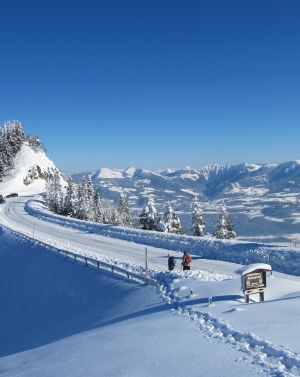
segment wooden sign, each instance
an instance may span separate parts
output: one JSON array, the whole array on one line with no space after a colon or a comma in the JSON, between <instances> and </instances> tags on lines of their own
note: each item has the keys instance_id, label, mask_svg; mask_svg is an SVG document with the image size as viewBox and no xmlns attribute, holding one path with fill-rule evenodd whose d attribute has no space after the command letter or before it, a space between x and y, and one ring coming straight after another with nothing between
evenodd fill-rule
<instances>
[{"instance_id":1,"label":"wooden sign","mask_svg":"<svg viewBox=\"0 0 300 377\"><path fill-rule=\"evenodd\" d=\"M252 265L246 266L242 273L242 290L245 296L246 303L250 302L249 301L249 295L259 293L260 301L264 301L264 291L267 285L266 280L267 271L272 271L271 266L266 264L254 264Z\"/></svg>"},{"instance_id":2,"label":"wooden sign","mask_svg":"<svg viewBox=\"0 0 300 377\"><path fill-rule=\"evenodd\" d=\"M261 270L260 272L258 269L258 271L250 273L245 275L245 290L258 288L265 287L266 287L266 281L265 277L266 275L265 271Z\"/></svg>"}]
</instances>

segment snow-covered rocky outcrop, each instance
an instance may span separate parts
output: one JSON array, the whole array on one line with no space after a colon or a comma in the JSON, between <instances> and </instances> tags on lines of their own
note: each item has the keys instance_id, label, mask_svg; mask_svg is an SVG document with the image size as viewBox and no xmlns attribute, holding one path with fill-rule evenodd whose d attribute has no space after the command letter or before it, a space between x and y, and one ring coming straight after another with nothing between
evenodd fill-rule
<instances>
[{"instance_id":1,"label":"snow-covered rocky outcrop","mask_svg":"<svg viewBox=\"0 0 300 377\"><path fill-rule=\"evenodd\" d=\"M24 196L35 195L44 191L45 190L46 178L53 173L57 169L53 162L48 158L42 149L36 150L30 146L26 140L14 159L14 167L8 171L7 175L2 180L0 183L0 193L4 196L13 193L17 193Z\"/></svg>"}]
</instances>

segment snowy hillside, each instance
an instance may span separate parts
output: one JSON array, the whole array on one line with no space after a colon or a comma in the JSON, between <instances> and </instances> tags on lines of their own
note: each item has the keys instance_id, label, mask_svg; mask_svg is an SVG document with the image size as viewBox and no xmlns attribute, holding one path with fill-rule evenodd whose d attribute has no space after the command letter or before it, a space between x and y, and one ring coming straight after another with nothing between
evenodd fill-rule
<instances>
[{"instance_id":1,"label":"snowy hillside","mask_svg":"<svg viewBox=\"0 0 300 377\"><path fill-rule=\"evenodd\" d=\"M192 202L196 196L203 204L206 218L206 231L212 233L224 200L234 221L238 235L247 240L266 242L284 243L288 245L300 242L300 161L292 161L276 165L250 164L248 163L224 166L214 165L196 169L188 167L180 170L167 170L153 171L131 168L125 170L111 169L102 169L89 173L75 174L74 178L79 181L84 175L90 175L95 186L99 186L104 197L116 200L122 190L127 194L131 205L136 214L140 213L142 207L150 195L154 198L159 212L164 212L167 203L171 202L174 209L180 214L184 231L188 234L191 230L190 216Z\"/></svg>"},{"instance_id":2,"label":"snowy hillside","mask_svg":"<svg viewBox=\"0 0 300 377\"><path fill-rule=\"evenodd\" d=\"M5 196L11 193L17 193L25 196L34 195L43 192L45 189L45 179L49 174L53 174L56 168L53 162L49 160L44 151L41 150L37 151L30 147L28 143L24 142L23 146L14 159L14 166L3 179L0 183L0 194Z\"/></svg>"},{"instance_id":3,"label":"snowy hillside","mask_svg":"<svg viewBox=\"0 0 300 377\"><path fill-rule=\"evenodd\" d=\"M102 269L89 268L81 262L75 262L51 251L46 245L23 236L17 237L0 227L0 264L1 283L0 288L0 374L4 377L18 376L22 377L61 376L70 377L95 376L168 377L194 376L217 377L245 377L268 376L287 377L298 376L300 372L299 326L299 299L300 283L299 278L275 273L267 278L266 302L258 304L256 295L251 296L251 304L244 304L244 298L240 288L240 277L235 274L229 276L227 263L219 262L218 267L223 273L206 271L212 267L209 261L199 260L200 269L184 274L177 269L172 273L155 271L156 287L145 285ZM114 244L114 253L119 255L120 264L124 253L134 250L134 243L118 243L114 240L98 238L97 250L106 250ZM68 228L56 224L52 242L59 235L65 234L70 241ZM139 272L143 263L143 259L134 258L130 268ZM35 219L40 226L54 230L53 226L46 221ZM83 231L75 232L83 235L97 236ZM155 248L150 248L150 253L155 255ZM207 305L210 296L213 305Z\"/></svg>"}]
</instances>

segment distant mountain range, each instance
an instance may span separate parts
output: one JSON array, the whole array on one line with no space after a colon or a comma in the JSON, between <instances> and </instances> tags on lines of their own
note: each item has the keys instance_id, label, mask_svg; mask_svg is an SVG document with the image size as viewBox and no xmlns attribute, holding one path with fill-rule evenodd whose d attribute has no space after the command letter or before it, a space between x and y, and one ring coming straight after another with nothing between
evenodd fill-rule
<instances>
[{"instance_id":1,"label":"distant mountain range","mask_svg":"<svg viewBox=\"0 0 300 377\"><path fill-rule=\"evenodd\" d=\"M177 170L172 169L153 171L131 167L125 170L102 168L96 171L76 174L72 177L78 182L85 176L90 176L94 185L99 188L103 197L117 201L121 192L127 193L133 215L136 219L150 196L154 198L158 212L162 215L169 203L180 216L185 233L189 234L191 227L191 207L195 198L201 202L205 213L206 227L207 234L213 232L222 206L225 202L235 224L235 230L241 239L267 242L300 243L300 161L296 160L278 164L251 164L247 163L227 166L213 165L197 169L189 167ZM52 175L57 168L48 158L41 147L38 138L26 136L22 142L20 148L11 160L11 168L7 170L5 176L0 177L0 194L5 196L15 192L21 195L34 195L45 190L46 178ZM14 124L9 125L13 130ZM21 127L17 123L15 127Z\"/></svg>"},{"instance_id":2,"label":"distant mountain range","mask_svg":"<svg viewBox=\"0 0 300 377\"><path fill-rule=\"evenodd\" d=\"M169 202L181 216L184 228L188 233L190 220L191 204L195 198L201 201L206 212L207 226L207 231L212 232L222 204L225 202L235 222L238 234L246 239L252 239L264 241L287 242L300 242L300 161L296 160L278 164L256 164L246 163L226 166L212 165L197 169L189 167L178 170L169 169L165 170L153 171L131 167L126 170L102 168L95 171L72 175L77 182L85 176L90 176L95 186L99 188L104 197L116 200L121 192L126 193L133 208L137 214L139 212L149 196L154 197L159 211L163 213L165 205Z\"/></svg>"}]
</instances>

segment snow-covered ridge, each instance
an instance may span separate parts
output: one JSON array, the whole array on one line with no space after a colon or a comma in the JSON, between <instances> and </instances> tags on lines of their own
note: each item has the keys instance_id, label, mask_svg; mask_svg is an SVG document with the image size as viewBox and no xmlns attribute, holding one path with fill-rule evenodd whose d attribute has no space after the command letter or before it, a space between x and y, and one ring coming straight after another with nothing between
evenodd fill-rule
<instances>
[{"instance_id":1,"label":"snow-covered ridge","mask_svg":"<svg viewBox=\"0 0 300 377\"><path fill-rule=\"evenodd\" d=\"M153 171L131 167L123 170L119 169L102 168L93 172L80 173L73 175L78 179L86 175L91 176L94 183L98 183L97 180L118 179L129 179L134 181L147 178L152 179L159 178L171 184L177 180L188 181L186 180L196 181L200 184L206 183L202 188L208 196L213 196L225 189L228 184L239 182L241 186L252 186L258 183L265 183L267 186L277 180L284 180L297 179L293 184L300 184L300 161L296 160L278 164L263 164L245 163L234 165L209 165L197 169L189 167L177 170L171 169ZM216 187L214 192L211 186ZM271 185L273 190L275 189L274 185Z\"/></svg>"}]
</instances>

